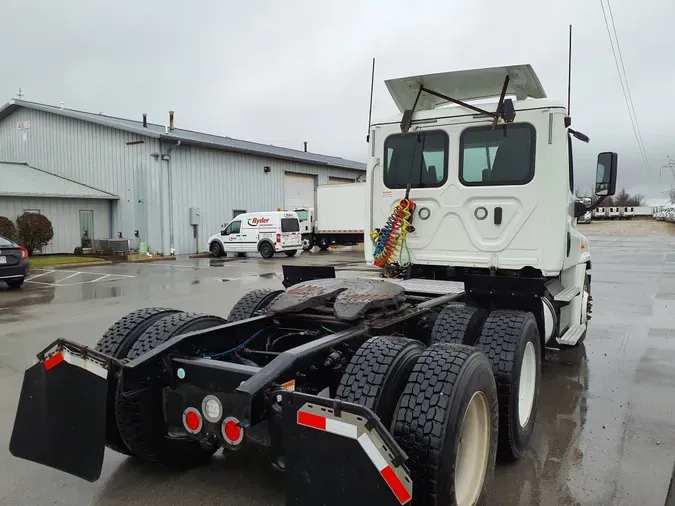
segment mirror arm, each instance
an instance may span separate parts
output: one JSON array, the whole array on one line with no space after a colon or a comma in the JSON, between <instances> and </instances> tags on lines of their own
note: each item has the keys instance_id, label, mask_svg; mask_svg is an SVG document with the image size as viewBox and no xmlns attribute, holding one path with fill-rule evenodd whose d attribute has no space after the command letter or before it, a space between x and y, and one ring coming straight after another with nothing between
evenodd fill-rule
<instances>
[{"instance_id":1,"label":"mirror arm","mask_svg":"<svg viewBox=\"0 0 675 506\"><path fill-rule=\"evenodd\" d=\"M586 212L592 211L596 209L608 196L601 196L595 203L590 206L586 208Z\"/></svg>"}]
</instances>

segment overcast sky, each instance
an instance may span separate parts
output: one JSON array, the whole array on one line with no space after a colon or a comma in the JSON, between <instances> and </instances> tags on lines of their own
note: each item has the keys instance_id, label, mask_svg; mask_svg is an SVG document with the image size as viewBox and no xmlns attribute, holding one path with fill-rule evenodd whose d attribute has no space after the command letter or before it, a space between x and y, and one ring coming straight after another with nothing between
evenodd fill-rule
<instances>
[{"instance_id":1,"label":"overcast sky","mask_svg":"<svg viewBox=\"0 0 675 506\"><path fill-rule=\"evenodd\" d=\"M675 158L675 112L670 100L675 89L675 38L673 34L675 3L671 0L613 0L611 4L639 125L653 173L650 178L640 156L620 86L599 0L538 1L534 0L352 1L333 2L301 0L236 2L227 0L188 2L172 0L70 0L66 1L4 0L0 9L3 25L0 36L3 57L0 67L0 103L15 97L20 86L25 99L111 115L140 119L145 111L152 123L168 123L168 110L176 110L176 126L222 135L300 149L306 139L311 151L364 161L371 59L377 58L374 117L397 113L382 81L387 78L497 65L532 63L549 97L566 101L568 24L574 24L572 106L573 127L591 136L591 144L576 143L575 157L579 187L591 188L597 152L610 150L619 152L619 185L657 199L675 181L669 170L658 176L668 154Z\"/></svg>"}]
</instances>

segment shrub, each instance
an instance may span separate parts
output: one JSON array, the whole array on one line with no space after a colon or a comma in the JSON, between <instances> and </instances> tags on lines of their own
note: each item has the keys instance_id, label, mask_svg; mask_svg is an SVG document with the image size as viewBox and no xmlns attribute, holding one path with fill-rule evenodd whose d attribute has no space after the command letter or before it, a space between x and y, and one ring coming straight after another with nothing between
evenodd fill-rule
<instances>
[{"instance_id":1,"label":"shrub","mask_svg":"<svg viewBox=\"0 0 675 506\"><path fill-rule=\"evenodd\" d=\"M53 228L51 222L46 216L36 213L27 213L17 217L16 221L18 238L22 244L28 251L31 256L34 250L40 250L52 240L53 236Z\"/></svg>"},{"instance_id":2,"label":"shrub","mask_svg":"<svg viewBox=\"0 0 675 506\"><path fill-rule=\"evenodd\" d=\"M17 237L17 233L16 228L13 222L8 218L0 215L0 235L12 241L16 241Z\"/></svg>"},{"instance_id":3,"label":"shrub","mask_svg":"<svg viewBox=\"0 0 675 506\"><path fill-rule=\"evenodd\" d=\"M79 255L83 255L83 248L81 247L76 247L74 250L74 255L81 256Z\"/></svg>"},{"instance_id":4,"label":"shrub","mask_svg":"<svg viewBox=\"0 0 675 506\"><path fill-rule=\"evenodd\" d=\"M113 250L111 246L107 246L103 248L103 254L107 256L110 256L114 254Z\"/></svg>"}]
</instances>

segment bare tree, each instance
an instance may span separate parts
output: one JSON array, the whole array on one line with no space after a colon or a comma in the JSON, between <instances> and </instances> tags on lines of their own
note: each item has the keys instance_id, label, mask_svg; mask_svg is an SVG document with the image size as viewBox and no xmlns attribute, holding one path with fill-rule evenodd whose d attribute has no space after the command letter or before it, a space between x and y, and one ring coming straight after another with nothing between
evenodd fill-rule
<instances>
[{"instance_id":1,"label":"bare tree","mask_svg":"<svg viewBox=\"0 0 675 506\"><path fill-rule=\"evenodd\" d=\"M675 204L675 188L671 187L668 191L668 194L670 202Z\"/></svg>"}]
</instances>

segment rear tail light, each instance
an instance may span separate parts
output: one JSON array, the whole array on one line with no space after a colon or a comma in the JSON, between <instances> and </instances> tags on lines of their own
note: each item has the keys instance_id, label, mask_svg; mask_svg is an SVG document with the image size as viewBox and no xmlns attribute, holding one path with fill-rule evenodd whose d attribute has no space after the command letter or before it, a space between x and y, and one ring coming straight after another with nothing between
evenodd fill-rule
<instances>
[{"instance_id":1,"label":"rear tail light","mask_svg":"<svg viewBox=\"0 0 675 506\"><path fill-rule=\"evenodd\" d=\"M279 243L281 242L281 234L277 233L276 236L276 242Z\"/></svg>"},{"instance_id":2,"label":"rear tail light","mask_svg":"<svg viewBox=\"0 0 675 506\"><path fill-rule=\"evenodd\" d=\"M194 408L187 408L183 414L183 423L186 430L191 434L196 434L200 432L202 428L202 417L198 410Z\"/></svg>"},{"instance_id":3,"label":"rear tail light","mask_svg":"<svg viewBox=\"0 0 675 506\"><path fill-rule=\"evenodd\" d=\"M21 251L21 260L24 260L28 258L28 253L27 249L23 248L24 247L19 246L19 248Z\"/></svg>"},{"instance_id":4,"label":"rear tail light","mask_svg":"<svg viewBox=\"0 0 675 506\"><path fill-rule=\"evenodd\" d=\"M244 434L244 430L240 427L239 422L236 418L232 417L228 417L223 421L222 428L222 434L225 441L229 444L235 446L240 444L243 440Z\"/></svg>"}]
</instances>

